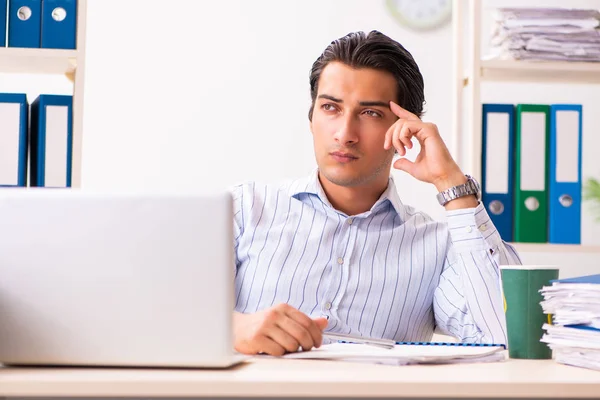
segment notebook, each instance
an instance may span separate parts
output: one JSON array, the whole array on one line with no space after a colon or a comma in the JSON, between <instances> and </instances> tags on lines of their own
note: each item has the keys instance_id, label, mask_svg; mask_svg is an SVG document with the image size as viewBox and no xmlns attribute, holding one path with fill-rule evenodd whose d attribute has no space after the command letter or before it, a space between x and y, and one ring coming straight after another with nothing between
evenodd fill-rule
<instances>
[{"instance_id":1,"label":"notebook","mask_svg":"<svg viewBox=\"0 0 600 400\"><path fill-rule=\"evenodd\" d=\"M388 339L378 339L330 332L326 332L323 337L336 342L323 345L319 348L306 352L297 352L284 355L283 358L300 359L312 359L337 360L399 365L416 364L432 364L470 362L481 362L500 361L505 359L505 345L499 344L454 343L438 342L398 342Z\"/></svg>"},{"instance_id":2,"label":"notebook","mask_svg":"<svg viewBox=\"0 0 600 400\"><path fill-rule=\"evenodd\" d=\"M503 361L506 357L504 345L490 344L478 345L474 344L428 342L412 342L400 343L390 348L386 348L360 343L336 342L338 343L327 344L311 351L286 354L282 358L297 359L310 359L335 360L357 362L366 362L380 364L404 365L413 364L432 364Z\"/></svg>"}]
</instances>

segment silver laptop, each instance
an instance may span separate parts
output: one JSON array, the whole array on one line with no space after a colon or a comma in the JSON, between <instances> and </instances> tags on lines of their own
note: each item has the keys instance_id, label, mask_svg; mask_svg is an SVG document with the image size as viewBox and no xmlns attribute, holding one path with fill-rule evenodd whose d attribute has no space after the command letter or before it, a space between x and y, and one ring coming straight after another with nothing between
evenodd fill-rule
<instances>
[{"instance_id":1,"label":"silver laptop","mask_svg":"<svg viewBox=\"0 0 600 400\"><path fill-rule=\"evenodd\" d=\"M14 365L63 365L173 367L227 367L244 359L234 352L232 338L233 278L232 200L229 193L186 195L160 195L102 194L73 189L1 189L0 194L0 363Z\"/></svg>"}]
</instances>

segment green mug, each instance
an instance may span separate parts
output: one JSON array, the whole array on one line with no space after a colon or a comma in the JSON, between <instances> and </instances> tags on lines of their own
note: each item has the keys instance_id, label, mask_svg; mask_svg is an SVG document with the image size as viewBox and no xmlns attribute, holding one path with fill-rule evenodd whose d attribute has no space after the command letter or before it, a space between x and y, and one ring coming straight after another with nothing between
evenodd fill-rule
<instances>
[{"instance_id":1,"label":"green mug","mask_svg":"<svg viewBox=\"0 0 600 400\"><path fill-rule=\"evenodd\" d=\"M559 267L550 265L501 265L501 274L504 308L506 319L509 357L523 359L552 359L552 352L546 343L540 342L544 332L542 328L544 323L551 323L551 316L543 313L540 302L544 299L539 291L544 286L551 285L550 281L559 278Z\"/></svg>"}]
</instances>

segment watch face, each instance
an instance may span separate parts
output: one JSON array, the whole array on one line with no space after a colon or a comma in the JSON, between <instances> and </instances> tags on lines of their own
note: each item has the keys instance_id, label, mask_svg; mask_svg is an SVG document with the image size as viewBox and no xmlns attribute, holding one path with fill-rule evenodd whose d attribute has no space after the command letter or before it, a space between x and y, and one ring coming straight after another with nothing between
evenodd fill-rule
<instances>
[{"instance_id":1,"label":"watch face","mask_svg":"<svg viewBox=\"0 0 600 400\"><path fill-rule=\"evenodd\" d=\"M386 4L390 12L399 23L410 28L424 30L436 28L443 25L450 20L452 9L452 0L386 0Z\"/></svg>"},{"instance_id":2,"label":"watch face","mask_svg":"<svg viewBox=\"0 0 600 400\"><path fill-rule=\"evenodd\" d=\"M470 183L475 191L474 195L475 194L478 200L482 199L481 198L481 187L479 183L476 179L469 175L466 175Z\"/></svg>"}]
</instances>

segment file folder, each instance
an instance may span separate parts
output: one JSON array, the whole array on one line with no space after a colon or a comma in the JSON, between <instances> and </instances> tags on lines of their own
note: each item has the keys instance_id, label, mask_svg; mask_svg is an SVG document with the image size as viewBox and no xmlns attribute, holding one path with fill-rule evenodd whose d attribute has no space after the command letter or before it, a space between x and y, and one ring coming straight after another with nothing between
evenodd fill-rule
<instances>
[{"instance_id":1,"label":"file folder","mask_svg":"<svg viewBox=\"0 0 600 400\"><path fill-rule=\"evenodd\" d=\"M548 208L547 203L549 136L550 126L550 109L548 105L518 104L516 110L516 137L515 186L515 202L514 241L519 242L546 243L548 237L547 232Z\"/></svg>"},{"instance_id":2,"label":"file folder","mask_svg":"<svg viewBox=\"0 0 600 400\"><path fill-rule=\"evenodd\" d=\"M35 48L40 48L41 28L41 0L9 0L8 35L8 47Z\"/></svg>"},{"instance_id":3,"label":"file folder","mask_svg":"<svg viewBox=\"0 0 600 400\"><path fill-rule=\"evenodd\" d=\"M41 48L68 49L76 49L76 31L77 9L77 4L76 0L43 0L42 5L41 34Z\"/></svg>"},{"instance_id":4,"label":"file folder","mask_svg":"<svg viewBox=\"0 0 600 400\"><path fill-rule=\"evenodd\" d=\"M72 96L58 95L41 95L32 103L31 110L31 169L30 182L31 186L46 187L71 187L72 155Z\"/></svg>"},{"instance_id":5,"label":"file folder","mask_svg":"<svg viewBox=\"0 0 600 400\"><path fill-rule=\"evenodd\" d=\"M582 176L581 171L582 149L582 105L553 105L549 108L551 113L550 134L550 157L549 208L548 230L550 243L565 244L581 244L581 208Z\"/></svg>"},{"instance_id":6,"label":"file folder","mask_svg":"<svg viewBox=\"0 0 600 400\"><path fill-rule=\"evenodd\" d=\"M491 219L502 239L506 241L513 241L513 207L514 197L513 193L514 187L513 176L514 154L514 104L483 104L482 119L482 201Z\"/></svg>"},{"instance_id":7,"label":"file folder","mask_svg":"<svg viewBox=\"0 0 600 400\"><path fill-rule=\"evenodd\" d=\"M29 106L25 94L0 94L0 186L26 186L27 168L27 161L28 139L27 135L28 121L28 110Z\"/></svg>"},{"instance_id":8,"label":"file folder","mask_svg":"<svg viewBox=\"0 0 600 400\"><path fill-rule=\"evenodd\" d=\"M6 36L8 12L8 0L0 0L0 47L5 47L6 45Z\"/></svg>"}]
</instances>

